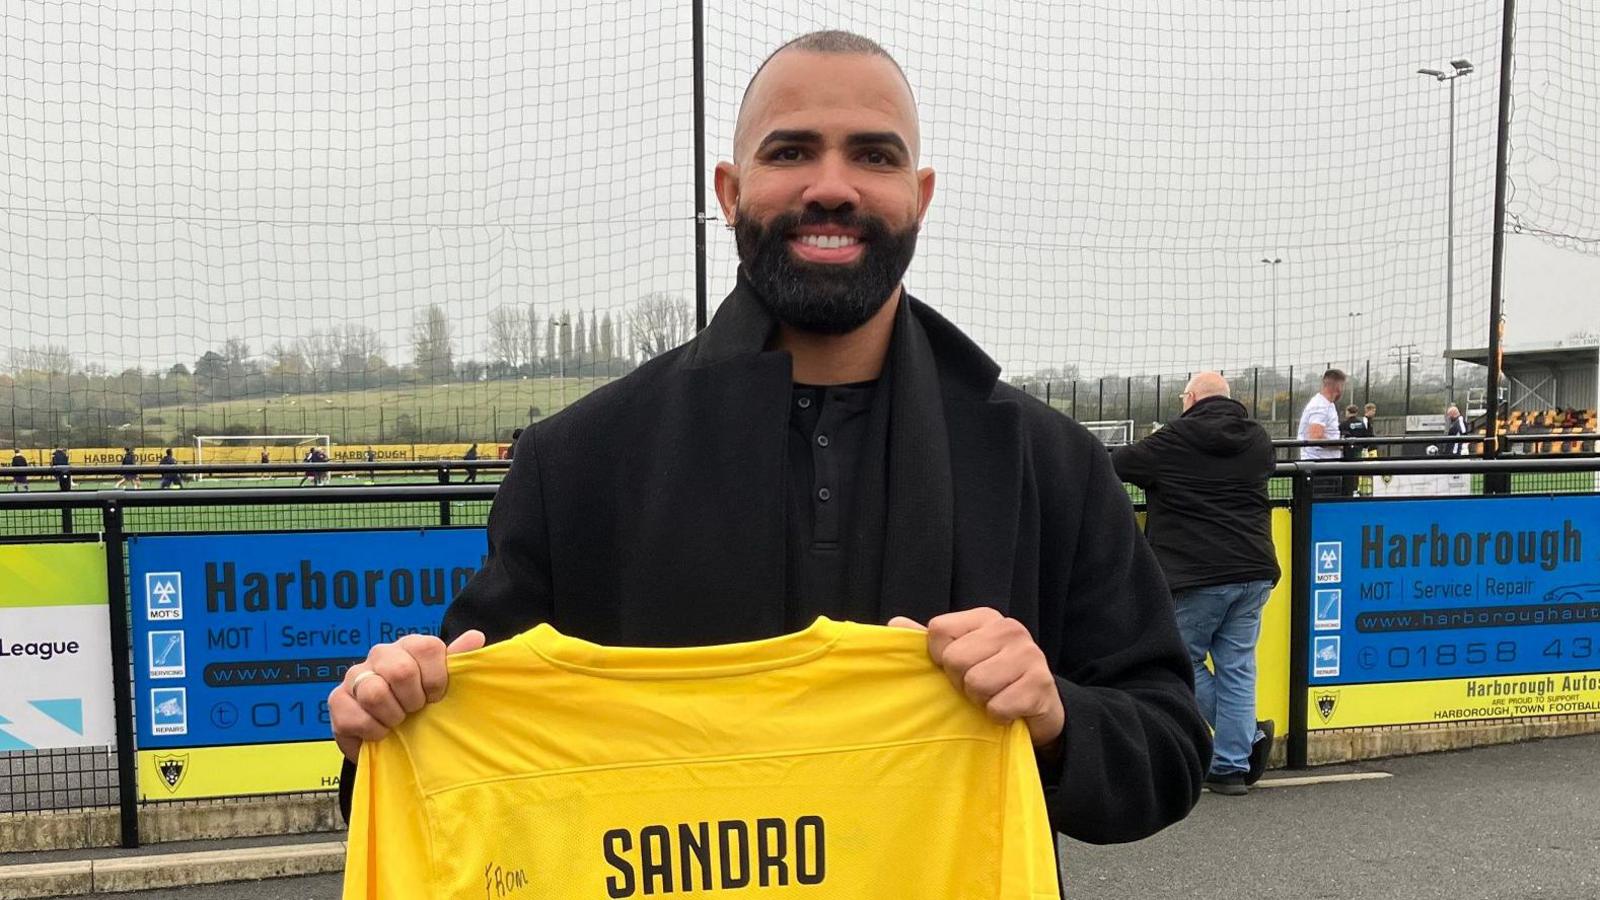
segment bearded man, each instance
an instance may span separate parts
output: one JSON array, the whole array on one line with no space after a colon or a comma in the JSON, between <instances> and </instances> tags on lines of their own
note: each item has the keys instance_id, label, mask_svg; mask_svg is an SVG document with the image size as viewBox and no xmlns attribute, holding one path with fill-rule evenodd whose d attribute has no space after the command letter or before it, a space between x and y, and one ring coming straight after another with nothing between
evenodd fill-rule
<instances>
[{"instance_id":1,"label":"bearded man","mask_svg":"<svg viewBox=\"0 0 1600 900\"><path fill-rule=\"evenodd\" d=\"M415 635L375 648L329 696L335 735L348 758L445 691L445 656L511 637L539 623L599 644L670 647L749 641L800 630L818 617L927 629L929 653L966 695L1000 722L1025 720L1035 749L1053 827L1093 843L1140 839L1185 816L1198 797L1210 747L1168 589L1103 447L1076 423L998 380L999 367L953 325L901 286L936 185L933 170L919 167L920 133L911 87L899 66L879 45L850 33L820 32L795 39L770 56L746 88L730 160L717 165L714 186L741 258L737 285L699 336L523 432L490 515L488 563L450 605L441 639Z\"/></svg>"}]
</instances>

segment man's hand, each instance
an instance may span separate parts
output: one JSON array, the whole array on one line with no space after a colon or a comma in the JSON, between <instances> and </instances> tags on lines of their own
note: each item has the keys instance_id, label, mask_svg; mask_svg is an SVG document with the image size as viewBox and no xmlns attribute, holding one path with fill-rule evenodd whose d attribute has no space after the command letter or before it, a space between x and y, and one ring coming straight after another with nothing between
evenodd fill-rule
<instances>
[{"instance_id":1,"label":"man's hand","mask_svg":"<svg viewBox=\"0 0 1600 900\"><path fill-rule=\"evenodd\" d=\"M393 643L374 645L365 661L349 669L343 682L330 693L328 700L333 733L340 750L351 762L357 759L362 742L380 740L412 713L445 697L448 677L445 661L447 655L475 650L485 646L485 634L472 629L457 637L448 647L439 638L427 635L408 635Z\"/></svg>"},{"instance_id":2,"label":"man's hand","mask_svg":"<svg viewBox=\"0 0 1600 900\"><path fill-rule=\"evenodd\" d=\"M1058 740L1064 728L1065 714L1057 685L1044 654L1024 625L989 607L938 615L925 626L904 617L893 617L887 625L927 631L930 657L971 700L984 708L993 720L1004 723L1025 719L1034 747L1048 747Z\"/></svg>"}]
</instances>

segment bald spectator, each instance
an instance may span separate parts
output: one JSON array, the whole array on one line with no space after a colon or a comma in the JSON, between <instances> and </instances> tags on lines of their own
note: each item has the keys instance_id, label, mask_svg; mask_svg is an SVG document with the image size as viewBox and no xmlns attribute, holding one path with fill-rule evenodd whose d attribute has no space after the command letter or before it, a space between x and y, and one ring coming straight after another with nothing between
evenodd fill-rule
<instances>
[{"instance_id":1,"label":"bald spectator","mask_svg":"<svg viewBox=\"0 0 1600 900\"><path fill-rule=\"evenodd\" d=\"M1469 433L1467 422L1456 405L1450 405L1446 412L1446 435L1452 438L1463 437ZM1459 440L1448 440L1441 445L1442 454L1460 456L1470 455L1471 447L1467 442Z\"/></svg>"},{"instance_id":2,"label":"bald spectator","mask_svg":"<svg viewBox=\"0 0 1600 900\"><path fill-rule=\"evenodd\" d=\"M1280 574L1271 538L1270 507L1267 484L1274 469L1274 451L1268 434L1231 395L1222 375L1206 371L1193 377L1182 394L1183 414L1138 443L1115 450L1111 459L1119 477L1146 490L1148 498L1146 533L1174 595L1180 630L1190 653L1201 711L1215 731L1214 750L1205 783L1215 794L1244 795L1263 772L1270 752L1274 722L1255 720L1256 669L1255 652L1264 604Z\"/></svg>"}]
</instances>

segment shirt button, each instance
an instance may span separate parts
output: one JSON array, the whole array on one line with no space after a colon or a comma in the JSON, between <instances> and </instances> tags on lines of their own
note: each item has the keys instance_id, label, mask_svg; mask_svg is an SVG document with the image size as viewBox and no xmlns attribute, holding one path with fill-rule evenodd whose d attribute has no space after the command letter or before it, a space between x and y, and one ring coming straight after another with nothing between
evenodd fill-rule
<instances>
[{"instance_id":1,"label":"shirt button","mask_svg":"<svg viewBox=\"0 0 1600 900\"><path fill-rule=\"evenodd\" d=\"M824 434L825 435L817 435L816 441L819 446L825 448L829 446L830 440L828 436Z\"/></svg>"},{"instance_id":2,"label":"shirt button","mask_svg":"<svg viewBox=\"0 0 1600 900\"><path fill-rule=\"evenodd\" d=\"M797 402L799 407L803 409L806 409L810 407L812 402L809 397L800 397Z\"/></svg>"},{"instance_id":3,"label":"shirt button","mask_svg":"<svg viewBox=\"0 0 1600 900\"><path fill-rule=\"evenodd\" d=\"M830 489L823 487L818 490L817 495L819 500L826 503L832 496Z\"/></svg>"}]
</instances>

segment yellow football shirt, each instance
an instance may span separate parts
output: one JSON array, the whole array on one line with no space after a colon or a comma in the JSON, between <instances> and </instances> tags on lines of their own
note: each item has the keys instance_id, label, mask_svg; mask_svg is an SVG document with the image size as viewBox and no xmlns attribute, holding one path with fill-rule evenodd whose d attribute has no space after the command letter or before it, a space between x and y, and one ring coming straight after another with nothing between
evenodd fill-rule
<instances>
[{"instance_id":1,"label":"yellow football shirt","mask_svg":"<svg viewBox=\"0 0 1600 900\"><path fill-rule=\"evenodd\" d=\"M563 900L680 896L900 900L1030 900L1058 897L1052 840L1026 725L999 726L957 691L929 658L923 633L823 620L800 632L757 642L679 649L606 647L571 638L544 624L506 642L449 659L449 695L361 752L349 837L344 898L537 898Z\"/></svg>"}]
</instances>

